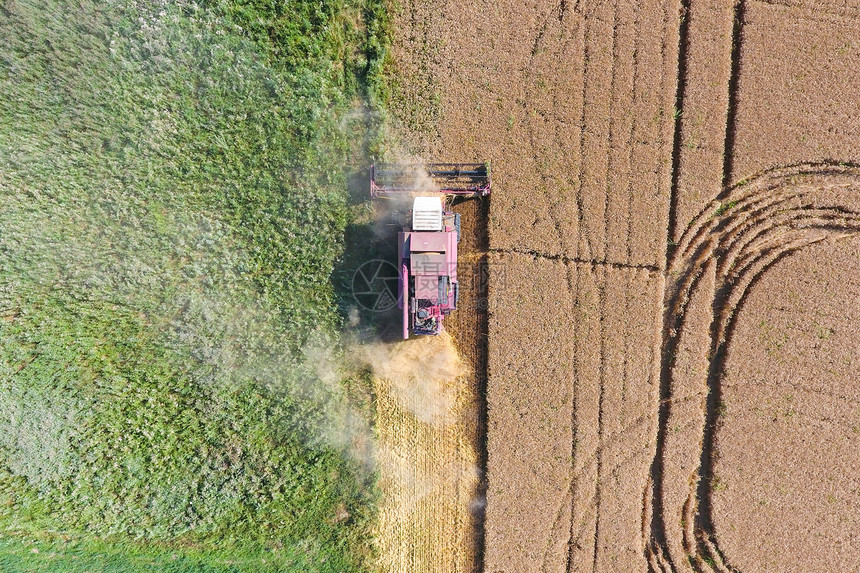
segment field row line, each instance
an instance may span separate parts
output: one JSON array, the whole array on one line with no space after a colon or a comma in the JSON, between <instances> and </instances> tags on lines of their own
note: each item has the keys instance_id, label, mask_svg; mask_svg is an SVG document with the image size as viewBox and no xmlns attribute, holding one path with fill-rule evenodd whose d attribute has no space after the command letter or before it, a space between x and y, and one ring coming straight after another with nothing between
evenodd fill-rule
<instances>
[{"instance_id":1,"label":"field row line","mask_svg":"<svg viewBox=\"0 0 860 573\"><path fill-rule=\"evenodd\" d=\"M557 254L542 252L537 250L521 248L491 248L488 252L499 254L513 254L530 257L558 261L570 265L585 265L593 267L605 267L615 269L627 269L644 270L656 274L663 274L662 269L655 265L622 263L605 260L583 259L575 257L571 257L561 254ZM571 288L571 292L576 292Z\"/></svg>"}]
</instances>

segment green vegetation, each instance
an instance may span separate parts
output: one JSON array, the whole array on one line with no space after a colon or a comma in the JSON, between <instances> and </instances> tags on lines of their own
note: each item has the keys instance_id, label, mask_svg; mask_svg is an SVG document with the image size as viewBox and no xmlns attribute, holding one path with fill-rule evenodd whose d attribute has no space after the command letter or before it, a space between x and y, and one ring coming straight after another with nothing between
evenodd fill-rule
<instances>
[{"instance_id":1,"label":"green vegetation","mask_svg":"<svg viewBox=\"0 0 860 573\"><path fill-rule=\"evenodd\" d=\"M262 571L355 571L367 566L375 495L373 473L350 452L354 408L339 382L326 372L339 361L337 294L330 280L348 220L346 175L367 136L366 106L385 101L380 66L385 54L387 24L382 0L293 0L288 3L247 0L168 3L43 0L6 3L0 13L0 253L0 567L5 571Z\"/></svg>"},{"instance_id":2,"label":"green vegetation","mask_svg":"<svg viewBox=\"0 0 860 573\"><path fill-rule=\"evenodd\" d=\"M720 217L732 209L737 205L737 201L729 201L724 203L720 203L718 207L713 214L713 218Z\"/></svg>"},{"instance_id":3,"label":"green vegetation","mask_svg":"<svg viewBox=\"0 0 860 573\"><path fill-rule=\"evenodd\" d=\"M0 569L5 573L80 573L109 571L113 573L183 573L191 571L198 573L234 573L244 571L276 572L284 570L286 561L271 554L250 555L246 552L209 550L205 553L186 549L179 551L131 543L120 544L89 540L47 541L24 539L13 537L2 537L0 541ZM302 565L302 561L294 561L296 570Z\"/></svg>"}]
</instances>

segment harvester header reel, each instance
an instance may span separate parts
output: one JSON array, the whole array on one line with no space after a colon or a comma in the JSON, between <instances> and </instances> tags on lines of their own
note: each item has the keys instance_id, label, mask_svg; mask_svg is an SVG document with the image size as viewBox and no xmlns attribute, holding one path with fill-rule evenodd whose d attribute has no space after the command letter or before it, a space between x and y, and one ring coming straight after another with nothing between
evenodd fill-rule
<instances>
[{"instance_id":1,"label":"harvester header reel","mask_svg":"<svg viewBox=\"0 0 860 573\"><path fill-rule=\"evenodd\" d=\"M430 164L384 164L372 165L370 169L370 191L372 197L379 197L420 192L436 192L447 195L484 196L490 194L491 180L489 163L474 164L458 163L434 163Z\"/></svg>"}]
</instances>

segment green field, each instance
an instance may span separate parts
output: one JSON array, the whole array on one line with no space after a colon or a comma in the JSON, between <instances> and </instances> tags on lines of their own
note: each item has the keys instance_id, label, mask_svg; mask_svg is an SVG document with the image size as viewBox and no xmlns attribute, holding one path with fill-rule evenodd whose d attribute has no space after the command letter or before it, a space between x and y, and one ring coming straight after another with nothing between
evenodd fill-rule
<instances>
[{"instance_id":1,"label":"green field","mask_svg":"<svg viewBox=\"0 0 860 573\"><path fill-rule=\"evenodd\" d=\"M336 365L340 363L338 293L330 277L343 251L343 232L350 221L347 176L362 163L374 121L367 114L382 98L380 67L386 53L386 19L381 0L213 0L209 2L10 0L0 7L0 313L0 571L354 571L366 569L373 556L370 540L376 494L373 470L353 453L355 408Z\"/></svg>"}]
</instances>

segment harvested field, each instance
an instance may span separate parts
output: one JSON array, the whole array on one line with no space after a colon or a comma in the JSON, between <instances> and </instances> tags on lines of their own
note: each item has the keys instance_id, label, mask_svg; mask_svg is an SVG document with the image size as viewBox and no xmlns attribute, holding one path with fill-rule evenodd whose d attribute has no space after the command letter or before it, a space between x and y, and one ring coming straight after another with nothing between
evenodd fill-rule
<instances>
[{"instance_id":1,"label":"harvested field","mask_svg":"<svg viewBox=\"0 0 860 573\"><path fill-rule=\"evenodd\" d=\"M486 384L486 331L488 274L486 221L488 202L468 199L452 206L461 216L458 273L461 288L457 312L446 319L446 333L439 337L418 337L407 341L363 344L358 347L374 374L375 422L378 450L375 462L380 471L383 502L375 535L378 560L375 570L386 573L411 572L470 573L480 570L486 488L482 474L486 453L484 445L486 406L482 398ZM399 312L388 320L399 322ZM398 322L395 337L401 336ZM386 339L385 327L380 334Z\"/></svg>"},{"instance_id":2,"label":"harvested field","mask_svg":"<svg viewBox=\"0 0 860 573\"><path fill-rule=\"evenodd\" d=\"M475 413L475 397L466 368L457 355L450 336L439 336L364 348L369 362L374 365L374 386L378 447L376 462L379 469L383 501L375 537L379 554L378 570L388 573L421 571L445 573L470 572L474 570L476 529L471 519L478 483L478 454L474 449Z\"/></svg>"},{"instance_id":3,"label":"harvested field","mask_svg":"<svg viewBox=\"0 0 860 573\"><path fill-rule=\"evenodd\" d=\"M433 103L431 129L405 135L416 155L442 160L493 160L494 187L489 215L489 288L486 443L487 501L481 564L488 573L550 571L813 571L837 552L846 566L859 560L851 548L857 485L839 482L859 455L852 442L858 332L835 310L856 304L856 284L848 276L856 258L860 188L856 65L860 23L857 2L757 1L613 2L431 3L408 1L400 20L397 64L432 81ZM788 409L797 432L769 457L755 454L791 428L788 420L768 421L762 415ZM842 457L825 471L794 453L805 441L816 440L815 455ZM802 368L766 354L769 343L801 351ZM753 369L765 352L772 385L760 384ZM776 313L781 334L763 338L761 323ZM808 553L788 563L780 561L790 543ZM766 489L771 492L771 509L756 507ZM774 531L751 545L749 530ZM802 310L791 310L795 295L804 301ZM838 371L830 360L850 360ZM778 521L779 514L794 511L791 520ZM829 351L819 335L834 340ZM781 405L790 393L795 406Z\"/></svg>"}]
</instances>

